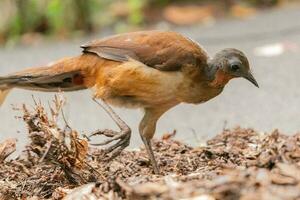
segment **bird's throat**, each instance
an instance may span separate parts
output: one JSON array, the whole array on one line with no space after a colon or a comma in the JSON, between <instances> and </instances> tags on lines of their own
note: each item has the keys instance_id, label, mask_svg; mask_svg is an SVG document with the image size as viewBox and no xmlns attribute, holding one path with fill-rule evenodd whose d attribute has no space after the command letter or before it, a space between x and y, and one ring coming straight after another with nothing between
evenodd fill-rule
<instances>
[{"instance_id":1,"label":"bird's throat","mask_svg":"<svg viewBox=\"0 0 300 200\"><path fill-rule=\"evenodd\" d=\"M227 84L230 79L234 78L234 77L226 73L221 67L217 65L209 64L206 73L207 76L209 81L209 86L216 88L221 88L225 86Z\"/></svg>"},{"instance_id":2,"label":"bird's throat","mask_svg":"<svg viewBox=\"0 0 300 200\"><path fill-rule=\"evenodd\" d=\"M225 86L229 81L229 80L233 78L233 76L226 74L222 69L218 69L215 74L214 78L213 79L209 84L211 86L215 88L221 88Z\"/></svg>"}]
</instances>

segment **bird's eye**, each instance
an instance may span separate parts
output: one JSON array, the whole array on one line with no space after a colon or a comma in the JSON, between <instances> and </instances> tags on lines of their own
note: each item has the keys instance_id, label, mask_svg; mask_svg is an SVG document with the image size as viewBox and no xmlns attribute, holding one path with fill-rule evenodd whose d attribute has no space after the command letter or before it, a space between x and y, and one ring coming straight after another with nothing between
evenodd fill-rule
<instances>
[{"instance_id":1,"label":"bird's eye","mask_svg":"<svg viewBox=\"0 0 300 200\"><path fill-rule=\"evenodd\" d=\"M236 64L232 64L230 68L231 68L231 71L235 72L239 70L240 69L240 65Z\"/></svg>"}]
</instances>

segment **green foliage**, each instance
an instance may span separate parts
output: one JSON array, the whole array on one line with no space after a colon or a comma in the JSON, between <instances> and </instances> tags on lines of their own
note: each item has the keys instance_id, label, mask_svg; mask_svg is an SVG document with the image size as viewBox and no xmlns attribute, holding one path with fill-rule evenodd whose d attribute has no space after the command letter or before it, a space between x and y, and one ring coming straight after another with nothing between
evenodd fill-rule
<instances>
[{"instance_id":1,"label":"green foliage","mask_svg":"<svg viewBox=\"0 0 300 200\"><path fill-rule=\"evenodd\" d=\"M128 3L130 14L128 19L129 23L137 25L142 23L144 20L143 12L143 8L145 4L145 1L143 0L128 0Z\"/></svg>"},{"instance_id":2,"label":"green foliage","mask_svg":"<svg viewBox=\"0 0 300 200\"><path fill-rule=\"evenodd\" d=\"M64 24L64 19L63 21L64 15L64 7L63 2L62 4L60 0L50 0L49 4L47 5L46 12L46 17L47 17L50 29L49 30L53 32L58 32L63 28Z\"/></svg>"},{"instance_id":3,"label":"green foliage","mask_svg":"<svg viewBox=\"0 0 300 200\"><path fill-rule=\"evenodd\" d=\"M8 39L12 38L16 38L25 33L30 32L37 32L55 34L60 34L62 33L67 34L75 30L90 31L93 25L91 19L91 15L98 10L97 6L98 6L97 2L101 0L12 0L9 2L15 6L11 8L14 12L13 16L9 17L9 21L7 26L5 28L1 29L0 36L4 37ZM5 9L5 7L0 8L1 13L1 9Z\"/></svg>"},{"instance_id":4,"label":"green foliage","mask_svg":"<svg viewBox=\"0 0 300 200\"><path fill-rule=\"evenodd\" d=\"M151 8L155 7L166 6L171 3L181 3L217 2L217 0L210 1L208 0L0 0L0 12L10 7L11 11L5 13L12 13L10 17L2 18L9 22L0 21L3 27L0 27L0 42L2 38L6 39L17 38L24 33L33 32L37 32L45 34L51 34L65 36L75 31L88 32L109 25L118 30L126 30L126 27L140 25L145 22L145 16L144 12L146 7ZM245 2L255 5L275 4L280 0L224 0L224 2ZM111 9L112 4L120 3L128 10L126 15L119 16L113 14ZM12 9L10 5L13 5Z\"/></svg>"},{"instance_id":5,"label":"green foliage","mask_svg":"<svg viewBox=\"0 0 300 200\"><path fill-rule=\"evenodd\" d=\"M33 0L29 0L26 2L23 0L16 0L16 5L17 11L16 15L12 18L11 25L9 28L10 29L9 33L13 35L13 36L21 34L27 31L29 31L30 27L34 26L34 25L36 22L35 18L30 16L37 14L36 13L36 8L35 1ZM25 26L26 23L29 26Z\"/></svg>"}]
</instances>

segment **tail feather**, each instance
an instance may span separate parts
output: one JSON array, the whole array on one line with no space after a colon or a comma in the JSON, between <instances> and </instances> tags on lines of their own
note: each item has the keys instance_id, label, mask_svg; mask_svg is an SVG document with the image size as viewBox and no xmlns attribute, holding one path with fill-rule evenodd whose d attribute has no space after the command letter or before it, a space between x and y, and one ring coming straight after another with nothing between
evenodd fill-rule
<instances>
[{"instance_id":1,"label":"tail feather","mask_svg":"<svg viewBox=\"0 0 300 200\"><path fill-rule=\"evenodd\" d=\"M80 71L71 71L67 72L55 74L41 75L30 76L26 75L9 76L0 78L0 87L9 88L15 88L13 87L31 90L44 91L48 92L61 91L72 91L77 90L84 89L85 87L83 83L83 77Z\"/></svg>"},{"instance_id":2,"label":"tail feather","mask_svg":"<svg viewBox=\"0 0 300 200\"><path fill-rule=\"evenodd\" d=\"M0 77L0 88L19 88L31 90L44 91L48 92L63 91L72 91L76 90L85 89L84 78L81 66L82 64L81 60L84 58L78 57L66 58L54 63L44 67L40 67L28 69L20 72L15 73L5 77Z\"/></svg>"},{"instance_id":3,"label":"tail feather","mask_svg":"<svg viewBox=\"0 0 300 200\"><path fill-rule=\"evenodd\" d=\"M61 73L52 75L48 75L26 76L18 76L17 78L13 77L8 77L7 82L8 82L10 87L14 87L31 90L43 91L47 92L64 91L72 91L76 90L85 89L85 87L83 83L83 77L80 72L81 71L71 71L69 72Z\"/></svg>"},{"instance_id":4,"label":"tail feather","mask_svg":"<svg viewBox=\"0 0 300 200\"><path fill-rule=\"evenodd\" d=\"M4 101L11 89L16 88L31 90L50 92L65 91L72 91L84 89L93 85L90 77L87 81L87 75L85 71L85 67L95 66L98 60L95 56L87 55L83 55L77 57L65 58L49 65L42 67L31 68L26 70L15 73L4 77L0 77L0 107Z\"/></svg>"},{"instance_id":5,"label":"tail feather","mask_svg":"<svg viewBox=\"0 0 300 200\"><path fill-rule=\"evenodd\" d=\"M16 81L18 79L11 77L0 77L0 87L4 85L7 85L12 83Z\"/></svg>"},{"instance_id":6,"label":"tail feather","mask_svg":"<svg viewBox=\"0 0 300 200\"><path fill-rule=\"evenodd\" d=\"M3 104L6 98L10 91L10 89L0 89L0 106Z\"/></svg>"}]
</instances>

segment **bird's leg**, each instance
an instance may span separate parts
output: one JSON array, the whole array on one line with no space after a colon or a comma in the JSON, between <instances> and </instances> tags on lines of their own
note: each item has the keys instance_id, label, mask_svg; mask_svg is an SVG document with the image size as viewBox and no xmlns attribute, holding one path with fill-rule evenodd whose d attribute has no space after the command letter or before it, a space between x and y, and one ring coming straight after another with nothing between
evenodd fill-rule
<instances>
[{"instance_id":1,"label":"bird's leg","mask_svg":"<svg viewBox=\"0 0 300 200\"><path fill-rule=\"evenodd\" d=\"M159 118L169 107L163 108L164 107L160 107L159 109L150 108L146 108L145 110L145 114L139 126L139 132L143 142L145 146L146 151L149 157L155 174L159 174L160 173L157 161L156 161L152 148L151 144L151 140L155 132L156 126L157 121Z\"/></svg>"},{"instance_id":2,"label":"bird's leg","mask_svg":"<svg viewBox=\"0 0 300 200\"><path fill-rule=\"evenodd\" d=\"M126 148L129 144L130 143L131 131L130 127L121 119L105 101L103 101L103 105L94 98L93 99L94 101L105 110L117 125L120 129L120 132L104 129L106 130L99 130L91 134L89 137L90 138L97 135L103 135L111 138L99 143L90 145L101 146L109 144L114 141L118 141L116 143L110 146L105 149L105 152L111 154L107 160L110 160L114 158L120 154L122 150Z\"/></svg>"},{"instance_id":3,"label":"bird's leg","mask_svg":"<svg viewBox=\"0 0 300 200\"><path fill-rule=\"evenodd\" d=\"M145 146L145 148L150 159L153 169L155 174L160 174L159 168L153 152L151 144L151 139L146 138L146 137L141 134L141 137L143 142Z\"/></svg>"}]
</instances>

